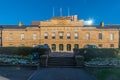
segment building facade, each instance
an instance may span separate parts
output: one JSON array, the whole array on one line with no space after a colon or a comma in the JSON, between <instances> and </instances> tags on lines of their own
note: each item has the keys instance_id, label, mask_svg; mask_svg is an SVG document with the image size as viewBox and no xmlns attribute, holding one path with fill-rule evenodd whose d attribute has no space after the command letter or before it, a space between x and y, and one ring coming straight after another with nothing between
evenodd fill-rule
<instances>
[{"instance_id":1,"label":"building facade","mask_svg":"<svg viewBox=\"0 0 120 80\"><path fill-rule=\"evenodd\" d=\"M67 17L63 17L53 18L51 20L43 21L34 21L33 20L32 25L28 26L24 26L20 23L18 26L14 27L3 27L2 34L2 45L3 47L14 46L18 47L21 46L26 46L33 47L40 44L48 44L50 47L52 51L59 52L69 52L73 51L73 48L84 48L85 46L90 44L95 45L101 48L118 48L119 46L119 30L114 28L106 28L104 27L104 23L102 23L99 27L95 26L85 26L83 20L78 20L77 15L74 16Z\"/></svg>"},{"instance_id":2,"label":"building facade","mask_svg":"<svg viewBox=\"0 0 120 80\"><path fill-rule=\"evenodd\" d=\"M2 47L2 27L0 27L0 47Z\"/></svg>"}]
</instances>

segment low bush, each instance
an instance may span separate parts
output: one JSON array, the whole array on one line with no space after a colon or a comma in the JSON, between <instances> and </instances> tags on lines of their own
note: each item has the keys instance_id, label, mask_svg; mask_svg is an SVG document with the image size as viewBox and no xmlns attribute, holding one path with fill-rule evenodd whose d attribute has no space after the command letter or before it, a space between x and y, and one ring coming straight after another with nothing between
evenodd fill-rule
<instances>
[{"instance_id":1,"label":"low bush","mask_svg":"<svg viewBox=\"0 0 120 80\"><path fill-rule=\"evenodd\" d=\"M94 58L113 58L117 57L120 50L120 49L89 49L85 48L87 49L78 49L78 52L76 49L77 54L76 52L76 55L80 55L84 56L84 57L86 61L90 60Z\"/></svg>"},{"instance_id":2,"label":"low bush","mask_svg":"<svg viewBox=\"0 0 120 80\"><path fill-rule=\"evenodd\" d=\"M0 50L0 54L13 55L20 55L25 56L30 55L35 52L39 53L39 55L45 54L44 53L48 50L44 49L37 48L29 47L1 47Z\"/></svg>"}]
</instances>

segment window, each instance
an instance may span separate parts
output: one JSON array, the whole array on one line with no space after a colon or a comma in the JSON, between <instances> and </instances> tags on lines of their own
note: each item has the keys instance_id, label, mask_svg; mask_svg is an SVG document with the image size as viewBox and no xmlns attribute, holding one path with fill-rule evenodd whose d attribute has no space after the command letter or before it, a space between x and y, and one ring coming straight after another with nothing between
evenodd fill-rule
<instances>
[{"instance_id":1,"label":"window","mask_svg":"<svg viewBox=\"0 0 120 80\"><path fill-rule=\"evenodd\" d=\"M25 36L24 38L24 33L21 33L21 40L24 40Z\"/></svg>"},{"instance_id":2,"label":"window","mask_svg":"<svg viewBox=\"0 0 120 80\"><path fill-rule=\"evenodd\" d=\"M63 32L60 32L59 35L59 39L63 39Z\"/></svg>"},{"instance_id":3,"label":"window","mask_svg":"<svg viewBox=\"0 0 120 80\"><path fill-rule=\"evenodd\" d=\"M37 44L33 44L33 47L37 46Z\"/></svg>"},{"instance_id":4,"label":"window","mask_svg":"<svg viewBox=\"0 0 120 80\"><path fill-rule=\"evenodd\" d=\"M71 35L69 31L67 34L67 39L71 39Z\"/></svg>"},{"instance_id":5,"label":"window","mask_svg":"<svg viewBox=\"0 0 120 80\"><path fill-rule=\"evenodd\" d=\"M76 44L75 43L74 48L78 49L80 47L78 46L80 45Z\"/></svg>"},{"instance_id":6,"label":"window","mask_svg":"<svg viewBox=\"0 0 120 80\"><path fill-rule=\"evenodd\" d=\"M24 47L26 45L22 44L21 43L21 47Z\"/></svg>"},{"instance_id":7,"label":"window","mask_svg":"<svg viewBox=\"0 0 120 80\"><path fill-rule=\"evenodd\" d=\"M114 44L110 44L110 48L114 48Z\"/></svg>"},{"instance_id":8,"label":"window","mask_svg":"<svg viewBox=\"0 0 120 80\"><path fill-rule=\"evenodd\" d=\"M101 48L104 46L101 44L99 44L98 47Z\"/></svg>"},{"instance_id":9,"label":"window","mask_svg":"<svg viewBox=\"0 0 120 80\"><path fill-rule=\"evenodd\" d=\"M55 32L53 32L52 35L52 39L55 39Z\"/></svg>"},{"instance_id":10,"label":"window","mask_svg":"<svg viewBox=\"0 0 120 80\"><path fill-rule=\"evenodd\" d=\"M44 39L48 39L48 33L46 31L44 34Z\"/></svg>"},{"instance_id":11,"label":"window","mask_svg":"<svg viewBox=\"0 0 120 80\"><path fill-rule=\"evenodd\" d=\"M11 32L9 35L9 40L13 40L13 34Z\"/></svg>"},{"instance_id":12,"label":"window","mask_svg":"<svg viewBox=\"0 0 120 80\"><path fill-rule=\"evenodd\" d=\"M37 38L37 37L36 33L33 33L33 40L36 40Z\"/></svg>"},{"instance_id":13,"label":"window","mask_svg":"<svg viewBox=\"0 0 120 80\"><path fill-rule=\"evenodd\" d=\"M63 51L63 44L59 44L59 51Z\"/></svg>"},{"instance_id":14,"label":"window","mask_svg":"<svg viewBox=\"0 0 120 80\"><path fill-rule=\"evenodd\" d=\"M110 40L114 40L114 34L110 34Z\"/></svg>"},{"instance_id":15,"label":"window","mask_svg":"<svg viewBox=\"0 0 120 80\"><path fill-rule=\"evenodd\" d=\"M101 40L102 40L102 33L99 33L98 35L98 39Z\"/></svg>"},{"instance_id":16,"label":"window","mask_svg":"<svg viewBox=\"0 0 120 80\"><path fill-rule=\"evenodd\" d=\"M78 32L77 32L74 34L76 40L77 38L78 40Z\"/></svg>"},{"instance_id":17,"label":"window","mask_svg":"<svg viewBox=\"0 0 120 80\"><path fill-rule=\"evenodd\" d=\"M56 45L54 44L52 44L52 50L53 52L56 51Z\"/></svg>"},{"instance_id":18,"label":"window","mask_svg":"<svg viewBox=\"0 0 120 80\"><path fill-rule=\"evenodd\" d=\"M69 44L67 44L67 51L71 51L71 45Z\"/></svg>"},{"instance_id":19,"label":"window","mask_svg":"<svg viewBox=\"0 0 120 80\"><path fill-rule=\"evenodd\" d=\"M9 47L13 47L13 44L9 44Z\"/></svg>"},{"instance_id":20,"label":"window","mask_svg":"<svg viewBox=\"0 0 120 80\"><path fill-rule=\"evenodd\" d=\"M86 36L86 40L90 40L90 33L87 33Z\"/></svg>"}]
</instances>

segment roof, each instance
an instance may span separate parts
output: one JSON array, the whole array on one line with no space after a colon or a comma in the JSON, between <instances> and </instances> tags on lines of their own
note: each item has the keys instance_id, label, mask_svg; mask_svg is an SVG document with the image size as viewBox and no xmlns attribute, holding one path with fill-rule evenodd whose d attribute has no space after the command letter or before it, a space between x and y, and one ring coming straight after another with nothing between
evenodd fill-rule
<instances>
[{"instance_id":1,"label":"roof","mask_svg":"<svg viewBox=\"0 0 120 80\"><path fill-rule=\"evenodd\" d=\"M9 29L24 29L28 27L40 27L37 25L25 25L21 26L15 25L0 25L0 28Z\"/></svg>"}]
</instances>

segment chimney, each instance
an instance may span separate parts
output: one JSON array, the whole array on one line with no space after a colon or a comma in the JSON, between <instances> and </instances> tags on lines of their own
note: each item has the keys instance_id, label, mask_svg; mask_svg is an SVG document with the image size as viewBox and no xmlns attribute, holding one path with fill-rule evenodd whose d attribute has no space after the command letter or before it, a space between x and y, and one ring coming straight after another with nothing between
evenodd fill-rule
<instances>
[{"instance_id":1,"label":"chimney","mask_svg":"<svg viewBox=\"0 0 120 80\"><path fill-rule=\"evenodd\" d=\"M73 18L74 16L74 21L78 21L78 15L74 15Z\"/></svg>"},{"instance_id":2,"label":"chimney","mask_svg":"<svg viewBox=\"0 0 120 80\"><path fill-rule=\"evenodd\" d=\"M100 24L101 27L104 27L104 23L103 20Z\"/></svg>"},{"instance_id":3,"label":"chimney","mask_svg":"<svg viewBox=\"0 0 120 80\"><path fill-rule=\"evenodd\" d=\"M18 25L20 28L22 26L22 22L19 22Z\"/></svg>"}]
</instances>

